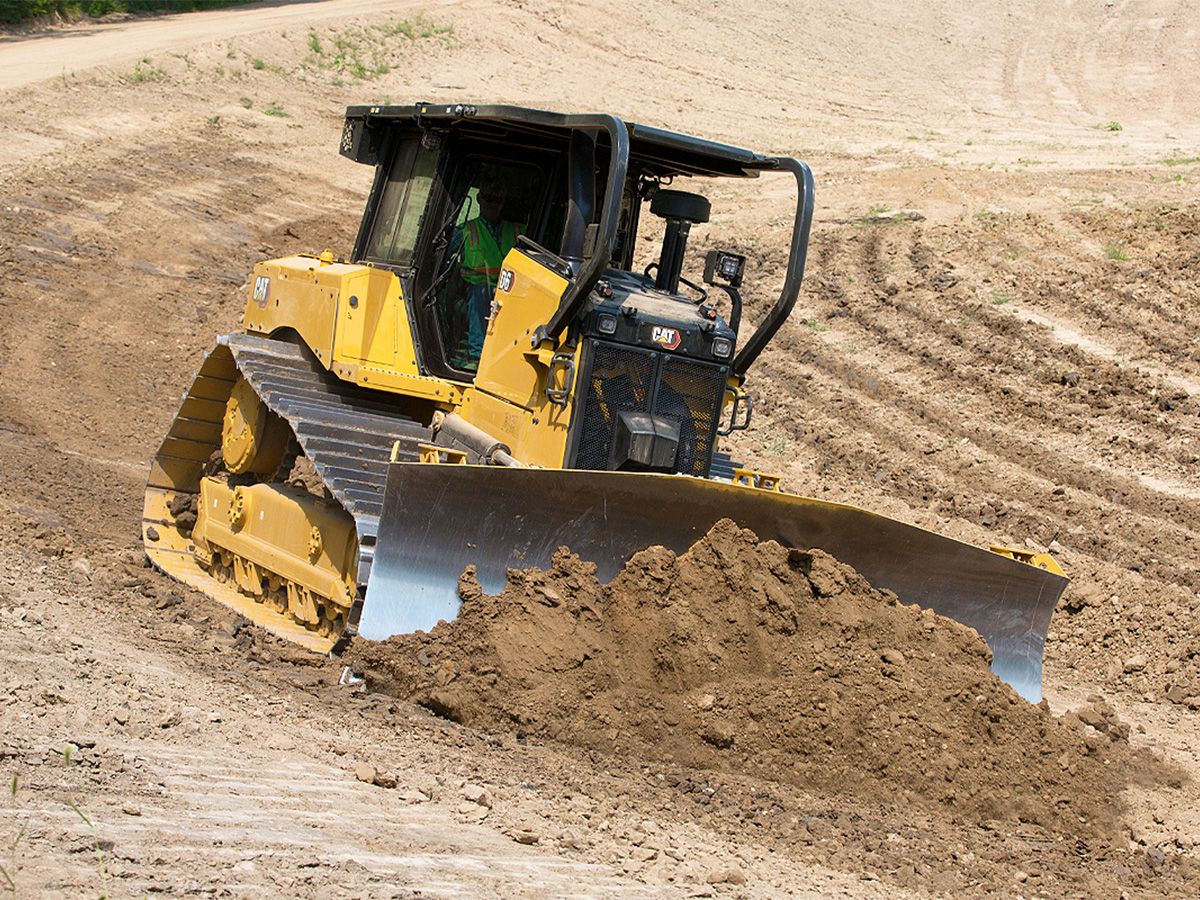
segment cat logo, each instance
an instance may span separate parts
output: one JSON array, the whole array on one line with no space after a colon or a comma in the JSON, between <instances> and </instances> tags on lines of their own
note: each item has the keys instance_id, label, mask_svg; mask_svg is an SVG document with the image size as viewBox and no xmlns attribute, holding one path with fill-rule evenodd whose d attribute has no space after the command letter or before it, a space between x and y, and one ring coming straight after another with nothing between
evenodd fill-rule
<instances>
[{"instance_id":1,"label":"cat logo","mask_svg":"<svg viewBox=\"0 0 1200 900\"><path fill-rule=\"evenodd\" d=\"M261 310L266 308L270 285L270 278L267 276L257 276L254 284L253 293L253 299Z\"/></svg>"},{"instance_id":2,"label":"cat logo","mask_svg":"<svg viewBox=\"0 0 1200 900\"><path fill-rule=\"evenodd\" d=\"M675 350L681 344L681 336L678 329L655 325L652 329L651 336L652 340L667 350Z\"/></svg>"}]
</instances>

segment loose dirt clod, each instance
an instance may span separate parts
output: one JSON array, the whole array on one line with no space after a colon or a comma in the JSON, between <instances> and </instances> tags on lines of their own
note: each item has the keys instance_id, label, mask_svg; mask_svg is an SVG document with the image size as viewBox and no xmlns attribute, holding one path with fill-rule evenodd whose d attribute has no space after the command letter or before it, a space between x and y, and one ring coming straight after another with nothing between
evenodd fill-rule
<instances>
[{"instance_id":1,"label":"loose dirt clod","mask_svg":"<svg viewBox=\"0 0 1200 900\"><path fill-rule=\"evenodd\" d=\"M1112 832L1125 750L1114 743L1128 735L1103 701L1062 719L1024 701L989 671L990 652L975 631L871 587L857 572L820 550L792 551L723 520L682 556L657 546L638 553L607 586L596 581L593 565L560 548L550 570L512 570L502 594L486 595L469 568L460 579L461 616L429 632L353 644L349 659L375 689L413 700L442 716L483 729L502 730L695 766L749 774L887 804L915 804L974 821L1022 821L1064 831Z\"/></svg>"}]
</instances>

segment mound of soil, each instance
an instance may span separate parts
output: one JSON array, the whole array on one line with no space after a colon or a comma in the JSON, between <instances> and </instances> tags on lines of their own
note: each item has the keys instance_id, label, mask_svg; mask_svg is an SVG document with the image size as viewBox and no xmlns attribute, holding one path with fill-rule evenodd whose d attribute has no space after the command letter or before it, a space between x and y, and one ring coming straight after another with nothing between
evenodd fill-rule
<instances>
[{"instance_id":1,"label":"mound of soil","mask_svg":"<svg viewBox=\"0 0 1200 900\"><path fill-rule=\"evenodd\" d=\"M1046 705L1031 706L989 671L990 652L975 631L871 587L857 572L822 551L795 552L723 520L681 556L659 546L639 552L607 586L597 582L593 566L561 548L549 570L512 570L501 595L484 594L469 568L460 579L461 614L430 632L352 643L348 660L372 688L414 701L457 722L694 766L754 775L830 793L845 792L879 804L936 808L964 821L1019 820L1062 831L1112 833L1127 732L1101 700L1078 715L1055 718Z\"/></svg>"}]
</instances>

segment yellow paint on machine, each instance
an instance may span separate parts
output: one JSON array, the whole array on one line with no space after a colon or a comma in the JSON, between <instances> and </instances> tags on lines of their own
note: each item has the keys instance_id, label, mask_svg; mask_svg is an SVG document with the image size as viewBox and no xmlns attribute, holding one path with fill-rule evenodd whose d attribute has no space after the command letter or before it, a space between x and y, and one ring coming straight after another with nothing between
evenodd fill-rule
<instances>
[{"instance_id":1,"label":"yellow paint on machine","mask_svg":"<svg viewBox=\"0 0 1200 900\"><path fill-rule=\"evenodd\" d=\"M275 634L318 653L327 653L335 644L330 635L308 628L285 611L269 607L258 595L242 592L236 578L221 582L210 569L212 544L206 543L205 562L199 558L195 531L208 534L219 548L223 543L216 531L201 523L199 506L196 526L181 528L180 509L172 505L201 492L203 485L213 480L202 476L211 457L222 449L223 430L228 430L229 403L240 376L229 348L219 343L203 362L162 445L152 463L144 500L142 527L145 551L154 565L181 582L204 593ZM338 561L336 547L344 546L347 534L353 537L352 518L339 508L333 507L291 523L303 525L294 539L284 540L282 552L292 554L291 564L281 564L282 574L312 578L312 582L296 581L309 590L342 596L347 587L339 589L330 581L329 572ZM230 541L227 549L264 568L271 557L252 549L248 540ZM323 554L315 561L300 558L299 551L307 551L314 523L322 529ZM271 501L260 498L259 508L269 507ZM241 566L242 581L249 583L245 566ZM346 565L347 581L356 567ZM302 537L305 543L301 549L295 542ZM261 484L263 492L274 489Z\"/></svg>"},{"instance_id":2,"label":"yellow paint on machine","mask_svg":"<svg viewBox=\"0 0 1200 900\"><path fill-rule=\"evenodd\" d=\"M512 250L503 263L511 278L496 296L476 377L472 385L420 374L400 278L387 269L336 262L328 251L318 256L299 255L257 264L244 319L246 331L270 335L289 330L297 333L327 369L344 381L429 402L446 411L452 411L506 443L516 456L531 465L562 467L567 456L567 439L581 347L531 347L532 328L551 317L561 301L568 281L519 250ZM553 403L546 395L546 385L550 381L567 395L566 403Z\"/></svg>"},{"instance_id":3,"label":"yellow paint on machine","mask_svg":"<svg viewBox=\"0 0 1200 900\"><path fill-rule=\"evenodd\" d=\"M213 478L202 479L197 520L193 530L196 558L211 569L222 565L232 568L231 578L243 593L268 599L272 591L281 592L280 600L297 620L315 626L332 623L331 636L340 632L354 597L357 541L352 520L339 505L321 500L303 489L275 483L232 487Z\"/></svg>"},{"instance_id":4,"label":"yellow paint on machine","mask_svg":"<svg viewBox=\"0 0 1200 900\"><path fill-rule=\"evenodd\" d=\"M267 607L256 599L242 593L234 583L223 584L217 581L198 561L191 538L180 533L167 506L172 494L151 489L146 495L143 516L146 554L156 567L185 585L203 593L276 635L314 652L325 654L332 649L334 642L330 637L308 629L285 614Z\"/></svg>"},{"instance_id":5,"label":"yellow paint on machine","mask_svg":"<svg viewBox=\"0 0 1200 900\"><path fill-rule=\"evenodd\" d=\"M507 444L517 458L533 466L563 467L567 450L567 437L576 385L566 380L569 374L578 372L581 347L533 348L530 342L534 326L551 319L567 286L567 281L518 250L510 251L503 263L506 285L497 290L474 386L466 391L459 415ZM566 404L551 403L545 390L551 378L553 387L567 390Z\"/></svg>"},{"instance_id":6,"label":"yellow paint on machine","mask_svg":"<svg viewBox=\"0 0 1200 900\"><path fill-rule=\"evenodd\" d=\"M464 385L420 373L400 279L391 271L373 266L337 262L328 250L319 256L295 255L257 264L242 323L247 332L272 335L288 329L296 333L325 367L344 380L380 390L429 400L450 409L462 401Z\"/></svg>"}]
</instances>

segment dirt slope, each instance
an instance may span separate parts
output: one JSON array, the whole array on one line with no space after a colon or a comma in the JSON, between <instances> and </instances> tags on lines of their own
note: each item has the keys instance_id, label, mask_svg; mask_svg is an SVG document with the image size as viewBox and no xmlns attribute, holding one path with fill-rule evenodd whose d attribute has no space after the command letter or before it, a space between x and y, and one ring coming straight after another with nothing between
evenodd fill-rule
<instances>
[{"instance_id":1,"label":"dirt slope","mask_svg":"<svg viewBox=\"0 0 1200 900\"><path fill-rule=\"evenodd\" d=\"M809 4L800 19L792 4L595 3L584 7L549 2L385 4L365 0L222 11L0 41L6 127L0 135L0 508L3 766L25 786L0 818L0 838L27 816L32 831L17 860L26 888L72 894L97 883L87 829L64 801L91 809L120 890L197 890L238 881L262 892L320 893L330 885L379 894L424 844L449 858L406 885L432 892L566 892L584 880L599 893L729 891L768 896L800 883L853 892L1186 893L1200 828L1196 787L1130 787L1125 845L1102 854L1011 825L957 826L915 811L901 816L743 774L709 774L660 760L530 744L434 721L410 705L336 689L338 669L304 665L261 637L221 636L223 613L117 556L134 546L143 471L201 354L238 320L246 271L262 256L350 246L369 173L335 155L341 108L350 101L454 97L600 110L808 159L818 174L818 216L800 308L752 377L757 426L730 446L747 463L783 473L788 489L857 503L971 541L1052 546L1075 581L1052 625L1046 688L1056 713L1102 692L1133 727L1130 742L1198 772L1200 496L1198 391L1200 108L1195 84L1197 4L1012 4L990 7ZM696 233L695 246L736 245L750 252L754 310L778 287L790 198L781 183L713 186L714 222ZM216 821L238 820L246 842L254 815L266 823L260 857L233 859ZM279 802L249 811L228 759L230 746ZM397 823L384 844L340 825L352 810ZM312 774L348 799L341 806L279 775L278 765ZM96 738L95 765L62 769L62 747L77 737ZM488 808L462 797L464 781L494 792L480 830L448 833ZM358 761L398 777L396 792L354 780ZM423 786L438 796L398 812L397 797Z\"/></svg>"}]
</instances>

